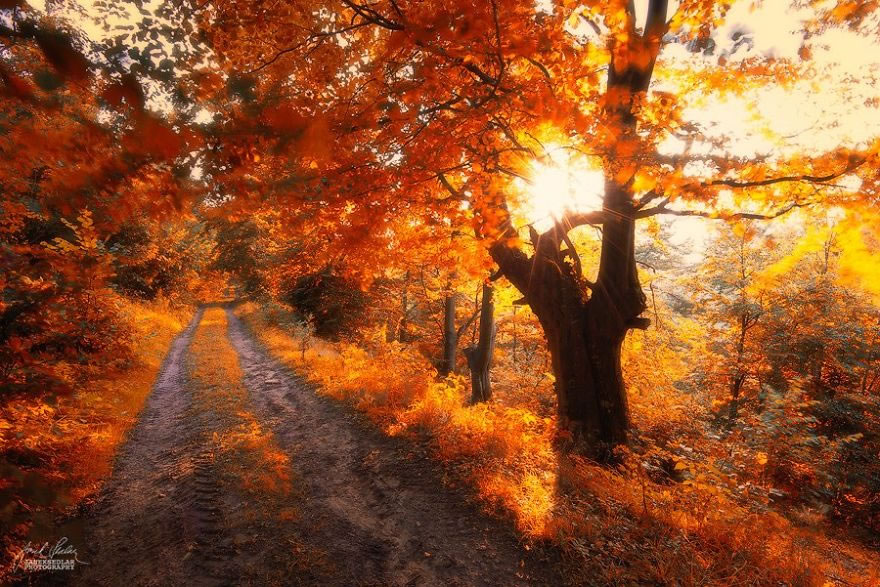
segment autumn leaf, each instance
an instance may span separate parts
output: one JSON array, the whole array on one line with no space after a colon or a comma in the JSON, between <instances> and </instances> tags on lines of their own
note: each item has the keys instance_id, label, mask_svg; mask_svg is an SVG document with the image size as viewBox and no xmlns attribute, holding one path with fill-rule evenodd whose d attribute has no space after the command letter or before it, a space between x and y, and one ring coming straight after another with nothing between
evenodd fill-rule
<instances>
[{"instance_id":1,"label":"autumn leaf","mask_svg":"<svg viewBox=\"0 0 880 587\"><path fill-rule=\"evenodd\" d=\"M133 74L129 73L123 76L119 82L110 85L106 87L102 95L105 100L112 105L118 107L125 103L139 113L143 112L145 97L142 89L136 77Z\"/></svg>"},{"instance_id":2,"label":"autumn leaf","mask_svg":"<svg viewBox=\"0 0 880 587\"><path fill-rule=\"evenodd\" d=\"M805 61L812 59L812 50L806 45L801 45L798 51L798 54L801 59Z\"/></svg>"},{"instance_id":3,"label":"autumn leaf","mask_svg":"<svg viewBox=\"0 0 880 587\"><path fill-rule=\"evenodd\" d=\"M309 123L309 119L305 116L296 108L289 104L280 104L264 109L261 115L261 119L264 124L276 131L298 135L304 132Z\"/></svg>"},{"instance_id":4,"label":"autumn leaf","mask_svg":"<svg viewBox=\"0 0 880 587\"><path fill-rule=\"evenodd\" d=\"M28 100L33 98L33 90L30 84L25 80L8 71L0 63L0 79L2 79L6 87L8 93L16 98L23 100Z\"/></svg>"},{"instance_id":5,"label":"autumn leaf","mask_svg":"<svg viewBox=\"0 0 880 587\"><path fill-rule=\"evenodd\" d=\"M615 181L619 184L625 184L632 178L636 171L638 167L636 164L625 164L616 172L614 177Z\"/></svg>"},{"instance_id":6,"label":"autumn leaf","mask_svg":"<svg viewBox=\"0 0 880 587\"><path fill-rule=\"evenodd\" d=\"M652 176L643 170L641 170L635 174L635 178L632 187L634 193L643 193L651 190L657 185L657 179Z\"/></svg>"},{"instance_id":7,"label":"autumn leaf","mask_svg":"<svg viewBox=\"0 0 880 587\"><path fill-rule=\"evenodd\" d=\"M38 45L54 68L66 79L81 81L90 76L89 61L73 46L70 35L62 32L37 29L34 34Z\"/></svg>"},{"instance_id":8,"label":"autumn leaf","mask_svg":"<svg viewBox=\"0 0 880 587\"><path fill-rule=\"evenodd\" d=\"M318 116L311 120L305 130L297 145L301 155L312 158L320 164L327 162L332 153L333 139L328 119L323 116Z\"/></svg>"},{"instance_id":9,"label":"autumn leaf","mask_svg":"<svg viewBox=\"0 0 880 587\"><path fill-rule=\"evenodd\" d=\"M181 135L155 117L151 116L143 116L134 131L127 139L127 144L130 150L144 153L163 160L175 157L186 143Z\"/></svg>"}]
</instances>

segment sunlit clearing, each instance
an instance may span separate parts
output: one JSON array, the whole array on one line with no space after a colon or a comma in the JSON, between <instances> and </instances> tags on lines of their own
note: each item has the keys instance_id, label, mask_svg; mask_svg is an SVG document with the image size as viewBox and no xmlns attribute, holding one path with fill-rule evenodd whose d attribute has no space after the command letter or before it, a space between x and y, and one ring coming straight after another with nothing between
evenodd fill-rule
<instances>
[{"instance_id":1,"label":"sunlit clearing","mask_svg":"<svg viewBox=\"0 0 880 587\"><path fill-rule=\"evenodd\" d=\"M575 160L565 149L557 149L552 151L548 161L534 163L529 179L530 183L523 181L518 182L526 197L526 218L540 230L544 230L552 226L554 220L559 219L565 211L583 211L598 210L602 208L604 189L604 178L601 171L591 169L581 160Z\"/></svg>"}]
</instances>

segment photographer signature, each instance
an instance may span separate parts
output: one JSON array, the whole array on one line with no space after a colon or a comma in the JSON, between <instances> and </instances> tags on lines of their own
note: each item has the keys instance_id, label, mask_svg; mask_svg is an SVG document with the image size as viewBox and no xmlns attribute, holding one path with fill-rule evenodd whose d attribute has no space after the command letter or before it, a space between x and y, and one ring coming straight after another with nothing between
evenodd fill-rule
<instances>
[{"instance_id":1,"label":"photographer signature","mask_svg":"<svg viewBox=\"0 0 880 587\"><path fill-rule=\"evenodd\" d=\"M29 541L16 556L13 561L13 571L17 570L26 559L50 560L65 557L77 564L89 564L78 559L78 553L76 548L69 544L67 537L62 537L52 546L48 541L38 546Z\"/></svg>"}]
</instances>

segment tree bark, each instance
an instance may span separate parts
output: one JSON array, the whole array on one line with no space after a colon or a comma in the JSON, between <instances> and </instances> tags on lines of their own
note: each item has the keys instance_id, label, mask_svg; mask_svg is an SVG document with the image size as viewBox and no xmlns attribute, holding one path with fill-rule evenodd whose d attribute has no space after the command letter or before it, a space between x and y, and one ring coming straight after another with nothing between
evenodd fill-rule
<instances>
[{"instance_id":1,"label":"tree bark","mask_svg":"<svg viewBox=\"0 0 880 587\"><path fill-rule=\"evenodd\" d=\"M455 372L456 357L456 353L458 342L458 334L455 323L456 313L456 300L454 292L445 297L444 302L443 343L443 355L439 370L440 375L445 376Z\"/></svg>"},{"instance_id":2,"label":"tree bark","mask_svg":"<svg viewBox=\"0 0 880 587\"><path fill-rule=\"evenodd\" d=\"M731 398L728 410L728 425L732 426L738 416L739 402L740 394L747 375L744 364L744 357L746 336L751 324L749 312L745 312L740 315L740 330L736 349L737 353L734 373L731 379ZM743 276L746 270L743 268Z\"/></svg>"},{"instance_id":3,"label":"tree bark","mask_svg":"<svg viewBox=\"0 0 880 587\"><path fill-rule=\"evenodd\" d=\"M732 427L738 417L739 406L740 402L740 393L747 374L739 372L733 379L731 386L731 397L728 409L728 427Z\"/></svg>"},{"instance_id":4,"label":"tree bark","mask_svg":"<svg viewBox=\"0 0 880 587\"><path fill-rule=\"evenodd\" d=\"M471 399L471 404L489 401L491 397L491 385L489 377L490 369L494 351L496 328L494 317L494 288L489 284L483 284L480 313L478 345L465 348L465 353L471 373L472 394Z\"/></svg>"},{"instance_id":5,"label":"tree bark","mask_svg":"<svg viewBox=\"0 0 880 587\"><path fill-rule=\"evenodd\" d=\"M638 279L634 250L636 204L633 189L633 158L617 157L617 145L639 145L638 124L635 108L639 97L648 91L656 58L667 30L668 0L649 0L643 35L638 36L634 3L629 2L625 11L627 35L612 40L612 59L608 69L607 94L610 98L604 109L605 124L615 127L616 143L604 161L606 178L602 212L603 224L599 270L595 284L589 284L581 275L579 259L569 240L566 251L559 251L570 226L559 226L541 236L533 232L534 255L531 259L523 252L499 240L489 251L503 273L523 294L542 325L552 359L561 425L570 431L576 446L605 461L613 447L626 441L628 426L628 410L620 359L621 346L629 328L647 328L649 320L639 316L646 308L646 299ZM651 56L647 63L630 60L617 61L617 55L628 55L631 49L648 50ZM516 236L516 231L508 225L504 236Z\"/></svg>"},{"instance_id":6,"label":"tree bark","mask_svg":"<svg viewBox=\"0 0 880 587\"><path fill-rule=\"evenodd\" d=\"M392 339L402 343L409 342L409 338L407 333L408 325L409 304L408 297L408 290L410 278L410 274L408 270L404 276L403 286L401 298L401 316L394 330Z\"/></svg>"}]
</instances>

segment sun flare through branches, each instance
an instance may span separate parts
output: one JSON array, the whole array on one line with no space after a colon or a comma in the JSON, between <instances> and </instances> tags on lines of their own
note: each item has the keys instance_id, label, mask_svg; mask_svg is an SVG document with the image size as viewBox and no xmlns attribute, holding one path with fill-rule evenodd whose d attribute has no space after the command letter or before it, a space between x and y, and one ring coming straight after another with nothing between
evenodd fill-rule
<instances>
[{"instance_id":1,"label":"sun flare through branches","mask_svg":"<svg viewBox=\"0 0 880 587\"><path fill-rule=\"evenodd\" d=\"M601 171L591 168L585 158L572 155L570 150L563 147L550 147L544 160L536 160L531 165L528 180L517 179L515 183L524 197L524 214L528 222L536 226L538 230L546 230L567 211L582 212L601 210L604 196L604 178Z\"/></svg>"}]
</instances>

